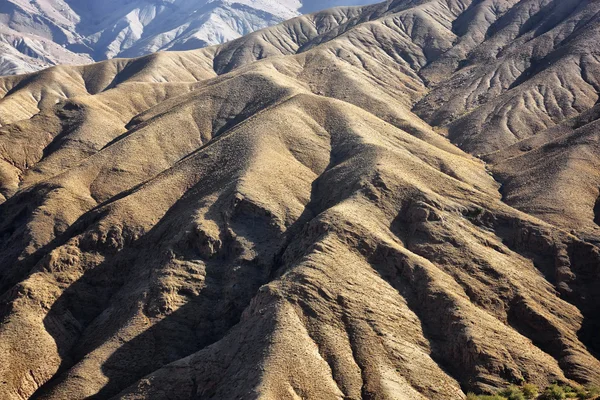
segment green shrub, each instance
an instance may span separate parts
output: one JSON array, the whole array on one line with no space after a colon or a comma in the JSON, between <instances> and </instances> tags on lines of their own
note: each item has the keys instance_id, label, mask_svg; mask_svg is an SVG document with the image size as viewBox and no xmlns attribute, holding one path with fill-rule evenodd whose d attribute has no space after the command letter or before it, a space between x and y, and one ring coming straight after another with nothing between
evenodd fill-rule
<instances>
[{"instance_id":1,"label":"green shrub","mask_svg":"<svg viewBox=\"0 0 600 400\"><path fill-rule=\"evenodd\" d=\"M590 399L591 397L587 390L586 389L582 387L577 387L579 388L576 388L577 399L584 400Z\"/></svg>"},{"instance_id":2,"label":"green shrub","mask_svg":"<svg viewBox=\"0 0 600 400\"><path fill-rule=\"evenodd\" d=\"M522 387L521 389L523 394L525 398L529 400L532 399L536 399L539 393L537 386L530 384L525 383Z\"/></svg>"},{"instance_id":3,"label":"green shrub","mask_svg":"<svg viewBox=\"0 0 600 400\"><path fill-rule=\"evenodd\" d=\"M562 400L566 398L566 394L563 388L556 384L553 384L546 388L540 397L540 400Z\"/></svg>"},{"instance_id":4,"label":"green shrub","mask_svg":"<svg viewBox=\"0 0 600 400\"><path fill-rule=\"evenodd\" d=\"M578 393L577 390L569 385L562 385L561 388L563 389L566 398L576 398L578 397Z\"/></svg>"},{"instance_id":5,"label":"green shrub","mask_svg":"<svg viewBox=\"0 0 600 400\"><path fill-rule=\"evenodd\" d=\"M526 400L526 399L520 388L516 386L512 385L507 388L499 392L499 394L509 400Z\"/></svg>"},{"instance_id":6,"label":"green shrub","mask_svg":"<svg viewBox=\"0 0 600 400\"><path fill-rule=\"evenodd\" d=\"M587 388L579 387L575 389L576 393L578 399L583 400L594 399L600 396L600 389L597 388L592 386Z\"/></svg>"},{"instance_id":7,"label":"green shrub","mask_svg":"<svg viewBox=\"0 0 600 400\"><path fill-rule=\"evenodd\" d=\"M467 394L466 400L557 400L573 399L586 400L600 400L600 389L596 387L583 388L578 386L574 387L567 385L563 385L553 384L547 387L538 398L539 391L538 387L532 384L524 383L521 387L512 385L492 395L477 395L471 392Z\"/></svg>"}]
</instances>

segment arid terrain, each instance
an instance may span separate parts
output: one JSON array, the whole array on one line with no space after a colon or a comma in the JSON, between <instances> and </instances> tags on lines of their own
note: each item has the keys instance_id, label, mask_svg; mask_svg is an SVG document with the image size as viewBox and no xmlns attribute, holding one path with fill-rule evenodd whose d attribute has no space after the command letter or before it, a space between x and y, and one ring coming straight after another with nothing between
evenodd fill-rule
<instances>
[{"instance_id":1,"label":"arid terrain","mask_svg":"<svg viewBox=\"0 0 600 400\"><path fill-rule=\"evenodd\" d=\"M223 43L260 29L275 25L293 17L337 6L353 6L377 3L377 0L0 0L0 75L9 75L32 72L54 65L66 65L83 64L115 58L143 56L157 51L178 50L189 50Z\"/></svg>"},{"instance_id":2,"label":"arid terrain","mask_svg":"<svg viewBox=\"0 0 600 400\"><path fill-rule=\"evenodd\" d=\"M158 53L136 59L116 59L80 67L59 66L31 74L0 78L0 400L124 399L464 399L467 392L484 393L526 381L542 389L551 383L600 386L600 0L396 0L364 7L335 9L296 18L219 46L183 52Z\"/></svg>"}]
</instances>

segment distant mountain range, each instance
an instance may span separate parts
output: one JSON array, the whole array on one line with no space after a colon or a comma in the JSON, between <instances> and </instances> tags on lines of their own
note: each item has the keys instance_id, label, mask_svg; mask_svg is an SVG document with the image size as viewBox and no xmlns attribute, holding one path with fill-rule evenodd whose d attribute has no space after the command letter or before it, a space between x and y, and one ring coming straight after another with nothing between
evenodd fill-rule
<instances>
[{"instance_id":1,"label":"distant mountain range","mask_svg":"<svg viewBox=\"0 0 600 400\"><path fill-rule=\"evenodd\" d=\"M222 43L302 14L337 6L351 6L375 2L367 0L330 0L326 1L306 0L246 0L232 1L210 0L113 0L100 1L79 0L0 0L0 75L5 75L31 72L55 64L83 64L118 57L135 57L162 50L187 50Z\"/></svg>"}]
</instances>

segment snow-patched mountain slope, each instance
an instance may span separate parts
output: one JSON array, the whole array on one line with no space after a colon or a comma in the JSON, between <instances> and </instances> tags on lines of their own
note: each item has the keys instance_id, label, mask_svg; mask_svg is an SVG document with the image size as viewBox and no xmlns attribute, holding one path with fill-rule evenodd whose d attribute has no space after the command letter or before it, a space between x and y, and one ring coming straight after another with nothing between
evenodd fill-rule
<instances>
[{"instance_id":1,"label":"snow-patched mountain slope","mask_svg":"<svg viewBox=\"0 0 600 400\"><path fill-rule=\"evenodd\" d=\"M56 64L78 64L118 57L134 57L162 50L186 50L225 42L296 16L336 6L353 6L377 2L373 0L237 0L233 1L209 0L108 0L102 1L80 0L0 0L0 75L28 72Z\"/></svg>"}]
</instances>

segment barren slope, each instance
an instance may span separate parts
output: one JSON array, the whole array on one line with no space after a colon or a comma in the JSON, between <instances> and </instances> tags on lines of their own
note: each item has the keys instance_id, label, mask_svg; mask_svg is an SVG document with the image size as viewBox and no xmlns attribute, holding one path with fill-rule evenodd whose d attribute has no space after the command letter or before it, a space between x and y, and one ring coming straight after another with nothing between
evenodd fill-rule
<instances>
[{"instance_id":1,"label":"barren slope","mask_svg":"<svg viewBox=\"0 0 600 400\"><path fill-rule=\"evenodd\" d=\"M158 51L195 49L226 42L262 28L274 25L303 13L309 13L337 6L355 6L374 3L376 0L331 0L325 1L276 0L106 0L3 0L0 7L0 75L6 75L31 72L53 65L78 65L119 57L136 57Z\"/></svg>"},{"instance_id":2,"label":"barren slope","mask_svg":"<svg viewBox=\"0 0 600 400\"><path fill-rule=\"evenodd\" d=\"M159 53L133 60L112 60L82 67L55 67L34 74L0 78L0 399L187 399L191 398L338 399L462 399L467 391L485 391L526 380L542 387L553 381L600 384L600 276L597 114L594 72L598 2L579 1L567 10L559 0L490 1L399 0L368 7L337 9L291 20L224 45L195 51Z\"/></svg>"}]
</instances>

